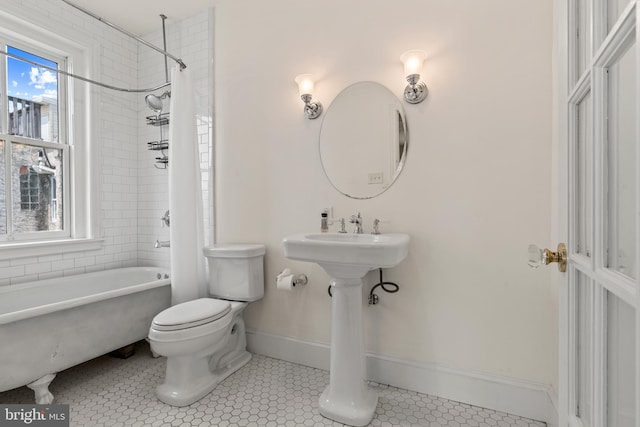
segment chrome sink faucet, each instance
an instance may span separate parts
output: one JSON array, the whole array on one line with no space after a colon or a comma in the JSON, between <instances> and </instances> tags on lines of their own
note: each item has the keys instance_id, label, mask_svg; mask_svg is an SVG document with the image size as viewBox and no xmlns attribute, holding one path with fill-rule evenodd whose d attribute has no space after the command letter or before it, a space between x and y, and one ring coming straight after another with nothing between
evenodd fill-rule
<instances>
[{"instance_id":1,"label":"chrome sink faucet","mask_svg":"<svg viewBox=\"0 0 640 427\"><path fill-rule=\"evenodd\" d=\"M358 212L357 215L352 215L350 221L350 223L355 224L354 234L363 234L362 218L360 212Z\"/></svg>"}]
</instances>

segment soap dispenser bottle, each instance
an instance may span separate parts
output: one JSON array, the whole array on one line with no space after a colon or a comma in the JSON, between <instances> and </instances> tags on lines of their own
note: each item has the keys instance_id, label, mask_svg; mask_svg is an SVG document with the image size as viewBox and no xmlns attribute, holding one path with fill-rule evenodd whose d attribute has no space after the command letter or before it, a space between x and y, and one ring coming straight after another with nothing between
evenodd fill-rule
<instances>
[{"instance_id":1,"label":"soap dispenser bottle","mask_svg":"<svg viewBox=\"0 0 640 427\"><path fill-rule=\"evenodd\" d=\"M327 211L326 209L322 211L321 216L321 232L324 233L328 232L329 231L328 222L328 209Z\"/></svg>"}]
</instances>

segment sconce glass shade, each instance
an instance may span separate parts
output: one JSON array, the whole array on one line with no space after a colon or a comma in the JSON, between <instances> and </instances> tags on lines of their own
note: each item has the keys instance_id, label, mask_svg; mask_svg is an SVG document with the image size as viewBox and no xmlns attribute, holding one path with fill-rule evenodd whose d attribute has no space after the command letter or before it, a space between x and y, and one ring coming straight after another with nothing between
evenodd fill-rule
<instances>
[{"instance_id":1,"label":"sconce glass shade","mask_svg":"<svg viewBox=\"0 0 640 427\"><path fill-rule=\"evenodd\" d=\"M413 50L405 52L401 55L400 59L404 65L404 73L406 77L413 75L421 75L424 62L426 58L426 52L419 50Z\"/></svg>"},{"instance_id":2,"label":"sconce glass shade","mask_svg":"<svg viewBox=\"0 0 640 427\"><path fill-rule=\"evenodd\" d=\"M296 77L294 81L298 84L299 92L300 96L307 95L313 95L314 87L314 80L312 74L301 74Z\"/></svg>"},{"instance_id":3,"label":"sconce glass shade","mask_svg":"<svg viewBox=\"0 0 640 427\"><path fill-rule=\"evenodd\" d=\"M301 98L305 104L304 111L305 117L308 119L314 119L320 116L323 110L322 104L319 102L312 102L312 97L314 89L314 80L312 74L301 74L296 77L295 81L298 85L299 93Z\"/></svg>"},{"instance_id":4,"label":"sconce glass shade","mask_svg":"<svg viewBox=\"0 0 640 427\"><path fill-rule=\"evenodd\" d=\"M409 84L405 87L404 95L405 101L412 104L416 104L421 102L426 98L428 91L426 84L420 80L424 62L426 58L426 52L419 50L411 50L402 54L400 58L404 65L404 74Z\"/></svg>"}]
</instances>

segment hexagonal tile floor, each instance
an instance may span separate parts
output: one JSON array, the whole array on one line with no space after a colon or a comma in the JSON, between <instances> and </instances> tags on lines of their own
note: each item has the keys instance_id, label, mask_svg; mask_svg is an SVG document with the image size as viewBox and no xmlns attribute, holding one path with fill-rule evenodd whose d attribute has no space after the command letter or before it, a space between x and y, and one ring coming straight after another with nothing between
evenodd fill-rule
<instances>
[{"instance_id":1,"label":"hexagonal tile floor","mask_svg":"<svg viewBox=\"0 0 640 427\"><path fill-rule=\"evenodd\" d=\"M165 426L189 427L194 426L265 426L270 427L343 426L321 416L318 411L317 400L329 381L329 372L262 356L255 355L247 365L223 381L212 393L190 406L178 408L167 405L155 399L154 388L163 380L166 358L150 358L148 345L144 342L136 344L136 355L124 360L103 356L59 373L50 388L58 403L70 404L71 425L84 427ZM542 427L544 423L384 385L371 384L379 393L379 401L375 416L370 425L383 427L400 426L456 427L468 426L479 427ZM0 393L0 403L33 403L33 393L25 387Z\"/></svg>"}]
</instances>

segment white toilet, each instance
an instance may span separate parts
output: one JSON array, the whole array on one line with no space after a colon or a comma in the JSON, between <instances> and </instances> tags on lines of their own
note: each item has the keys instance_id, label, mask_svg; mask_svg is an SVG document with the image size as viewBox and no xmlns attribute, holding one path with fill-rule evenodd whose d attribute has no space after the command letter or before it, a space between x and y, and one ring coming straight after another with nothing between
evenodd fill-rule
<instances>
[{"instance_id":1,"label":"white toilet","mask_svg":"<svg viewBox=\"0 0 640 427\"><path fill-rule=\"evenodd\" d=\"M248 362L252 355L246 351L246 340L243 312L248 303L262 298L264 294L263 258L265 251L264 245L254 244L222 244L207 247L203 250L209 265L209 289L211 298L203 298L179 304L162 311L153 320L148 337L152 352L168 358L164 383L157 387L156 394L161 401L174 406L185 406L197 401L212 391L216 385Z\"/></svg>"}]
</instances>

